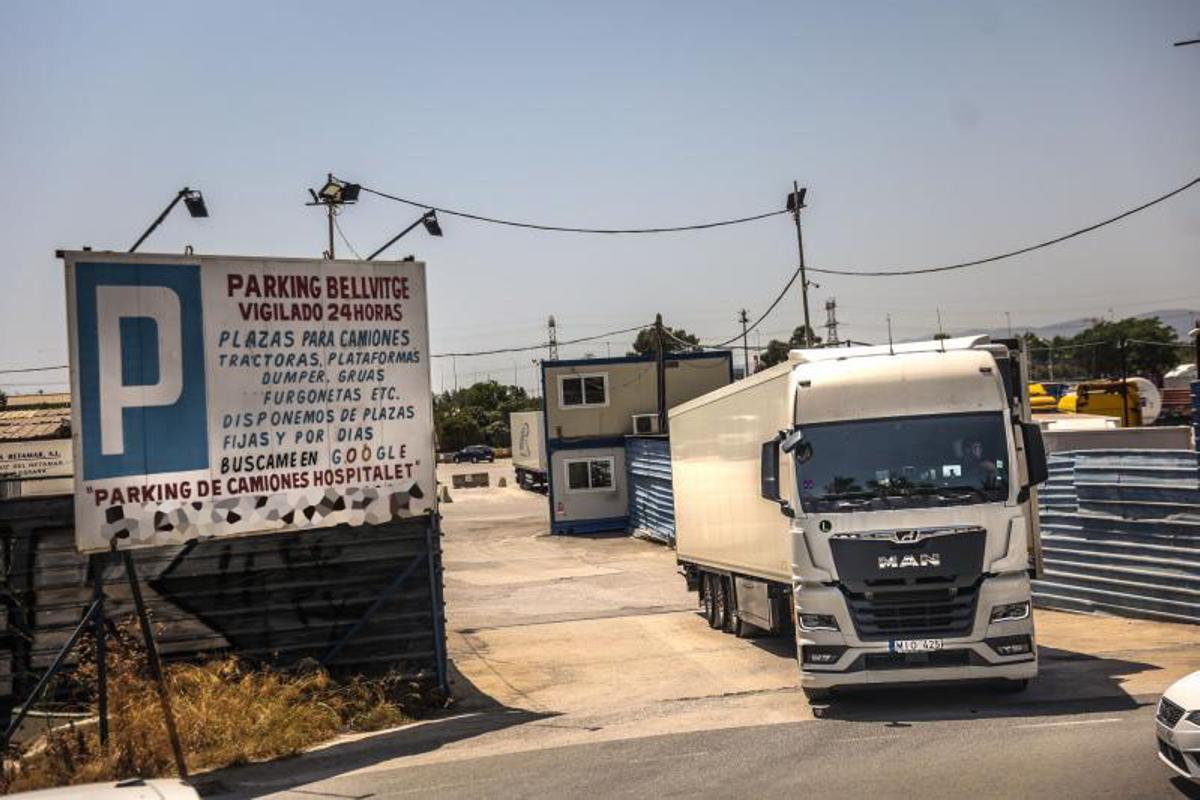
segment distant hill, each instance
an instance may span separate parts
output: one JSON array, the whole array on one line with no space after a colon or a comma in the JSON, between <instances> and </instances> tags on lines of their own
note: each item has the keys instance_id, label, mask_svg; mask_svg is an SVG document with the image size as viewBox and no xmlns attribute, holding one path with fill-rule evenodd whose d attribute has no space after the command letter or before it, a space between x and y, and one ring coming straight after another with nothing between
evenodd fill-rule
<instances>
[{"instance_id":1,"label":"distant hill","mask_svg":"<svg viewBox=\"0 0 1200 800\"><path fill-rule=\"evenodd\" d=\"M1138 319L1157 317L1168 326L1173 327L1182 341L1190 341L1189 332L1194 326L1196 320L1200 318L1200 311L1183 309L1165 309L1130 315ZM1095 317L1082 317L1075 319L1053 323L1041 326L1014 328L1014 333L1029 331L1044 339L1051 339L1056 336L1070 337L1094 325ZM995 338L1005 338L1008 334L1007 328L994 328L981 331L976 329L958 331L953 335L965 335L983 332Z\"/></svg>"},{"instance_id":2,"label":"distant hill","mask_svg":"<svg viewBox=\"0 0 1200 800\"><path fill-rule=\"evenodd\" d=\"M1185 341L1189 339L1189 331L1194 327L1196 319L1200 319L1200 311L1183 309L1166 309L1134 314L1133 317L1141 319L1157 317L1165 324L1175 329L1180 339ZM1061 336L1068 337L1078 333L1094 324L1094 318L1079 318L1071 320L1030 328L1031 332L1045 339ZM993 335L1007 334L1007 331L992 331Z\"/></svg>"}]
</instances>

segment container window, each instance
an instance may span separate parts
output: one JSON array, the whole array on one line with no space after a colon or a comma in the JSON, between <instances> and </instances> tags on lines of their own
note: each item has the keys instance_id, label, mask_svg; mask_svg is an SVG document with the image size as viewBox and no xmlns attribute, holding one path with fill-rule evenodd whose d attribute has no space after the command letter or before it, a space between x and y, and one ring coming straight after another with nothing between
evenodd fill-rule
<instances>
[{"instance_id":1,"label":"container window","mask_svg":"<svg viewBox=\"0 0 1200 800\"><path fill-rule=\"evenodd\" d=\"M590 488L589 471L589 466L587 461L575 461L567 463L568 475L568 484L570 489L575 490L586 489Z\"/></svg>"},{"instance_id":2,"label":"container window","mask_svg":"<svg viewBox=\"0 0 1200 800\"><path fill-rule=\"evenodd\" d=\"M599 406L606 406L608 402L607 391L608 376L604 374L576 375L560 377L560 407L565 408L573 408Z\"/></svg>"},{"instance_id":3,"label":"container window","mask_svg":"<svg viewBox=\"0 0 1200 800\"><path fill-rule=\"evenodd\" d=\"M575 459L566 461L566 466L568 490L574 492L599 491L610 491L614 489L614 460L611 456L601 458Z\"/></svg>"}]
</instances>

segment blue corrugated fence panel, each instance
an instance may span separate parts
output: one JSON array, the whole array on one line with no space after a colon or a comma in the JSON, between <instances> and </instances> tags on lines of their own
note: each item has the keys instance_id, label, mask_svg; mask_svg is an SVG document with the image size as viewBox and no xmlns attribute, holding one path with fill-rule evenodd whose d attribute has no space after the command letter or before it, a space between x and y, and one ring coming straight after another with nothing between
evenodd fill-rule
<instances>
[{"instance_id":1,"label":"blue corrugated fence panel","mask_svg":"<svg viewBox=\"0 0 1200 800\"><path fill-rule=\"evenodd\" d=\"M668 439L660 437L629 437L626 442L626 459L629 476L629 505L630 509L629 528L631 534L642 536L673 545L675 538L675 527L670 452Z\"/></svg>"},{"instance_id":2,"label":"blue corrugated fence panel","mask_svg":"<svg viewBox=\"0 0 1200 800\"><path fill-rule=\"evenodd\" d=\"M1039 606L1200 624L1200 468L1197 453L1190 451L1106 450L1056 454L1051 458L1049 482L1039 495L1045 576L1034 585L1034 599Z\"/></svg>"}]
</instances>

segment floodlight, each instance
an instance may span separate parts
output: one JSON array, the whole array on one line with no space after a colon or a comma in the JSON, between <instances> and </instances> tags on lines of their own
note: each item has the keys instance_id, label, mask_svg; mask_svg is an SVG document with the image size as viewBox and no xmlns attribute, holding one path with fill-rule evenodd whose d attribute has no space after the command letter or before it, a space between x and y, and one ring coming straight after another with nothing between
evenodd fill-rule
<instances>
[{"instance_id":1,"label":"floodlight","mask_svg":"<svg viewBox=\"0 0 1200 800\"><path fill-rule=\"evenodd\" d=\"M360 184L351 183L343 185L341 193L341 202L346 203L353 203L357 201L361 188Z\"/></svg>"},{"instance_id":2,"label":"floodlight","mask_svg":"<svg viewBox=\"0 0 1200 800\"><path fill-rule=\"evenodd\" d=\"M807 188L800 188L799 190L788 194L786 208L789 211L793 212L805 207L804 202Z\"/></svg>"},{"instance_id":3,"label":"floodlight","mask_svg":"<svg viewBox=\"0 0 1200 800\"><path fill-rule=\"evenodd\" d=\"M183 187L134 244L128 252L134 252L164 220L180 200L184 201L192 218L207 218L209 214L201 192L197 190L192 190L188 187Z\"/></svg>"},{"instance_id":4,"label":"floodlight","mask_svg":"<svg viewBox=\"0 0 1200 800\"><path fill-rule=\"evenodd\" d=\"M209 215L202 193L197 190L189 190L184 196L184 201L190 215L194 218L207 218Z\"/></svg>"},{"instance_id":5,"label":"floodlight","mask_svg":"<svg viewBox=\"0 0 1200 800\"><path fill-rule=\"evenodd\" d=\"M429 235L437 237L442 237L443 233L437 218L436 211L429 211L421 220L424 227Z\"/></svg>"},{"instance_id":6,"label":"floodlight","mask_svg":"<svg viewBox=\"0 0 1200 800\"><path fill-rule=\"evenodd\" d=\"M423 226L429 235L437 237L444 236L436 215L436 211L431 209L415 221L393 237L387 242L367 257L368 261L373 260L397 241L419 225Z\"/></svg>"},{"instance_id":7,"label":"floodlight","mask_svg":"<svg viewBox=\"0 0 1200 800\"><path fill-rule=\"evenodd\" d=\"M331 177L318 193L322 200L328 202L339 202L343 186L340 182L335 180Z\"/></svg>"}]
</instances>

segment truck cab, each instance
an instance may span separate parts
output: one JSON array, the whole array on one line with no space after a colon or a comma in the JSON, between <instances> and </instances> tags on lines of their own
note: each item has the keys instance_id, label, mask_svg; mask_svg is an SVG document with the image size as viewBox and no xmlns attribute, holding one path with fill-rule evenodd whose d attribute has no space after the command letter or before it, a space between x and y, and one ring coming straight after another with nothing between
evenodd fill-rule
<instances>
[{"instance_id":1,"label":"truck cab","mask_svg":"<svg viewBox=\"0 0 1200 800\"><path fill-rule=\"evenodd\" d=\"M1029 421L1028 384L1019 342L981 336L892 346L793 350L788 362L671 409L671 446L678 561L711 626L740 635L794 630L802 689L814 699L834 688L858 684L991 679L1019 689L1038 672L1029 580L1041 571L1035 486L1046 479L1046 459L1039 427Z\"/></svg>"},{"instance_id":2,"label":"truck cab","mask_svg":"<svg viewBox=\"0 0 1200 800\"><path fill-rule=\"evenodd\" d=\"M834 685L985 677L1011 681L1017 688L1037 672L1029 580L1037 562L1033 485L1046 476L1038 426L1028 423L1018 364L1006 348L960 342L915 352L860 352L840 357L833 351L799 351L793 356L794 426L780 441L780 462L765 451L765 475L778 474L776 502L791 521L794 617L802 686L815 696Z\"/></svg>"}]
</instances>

